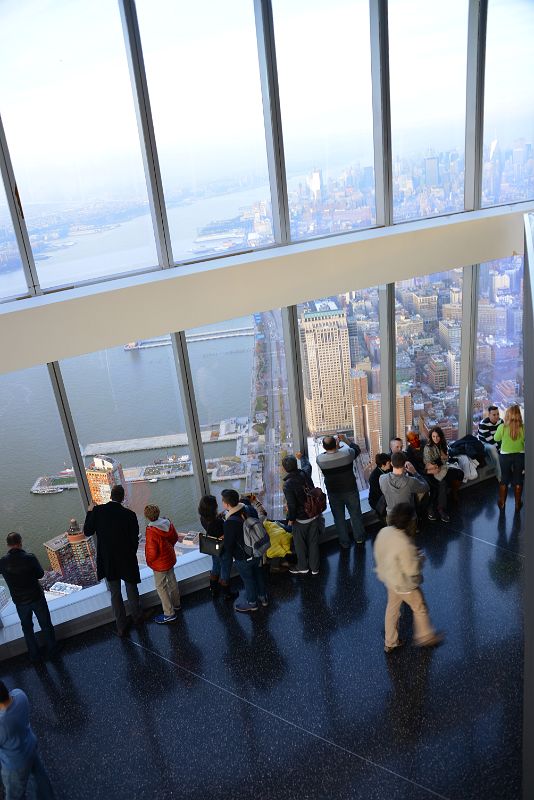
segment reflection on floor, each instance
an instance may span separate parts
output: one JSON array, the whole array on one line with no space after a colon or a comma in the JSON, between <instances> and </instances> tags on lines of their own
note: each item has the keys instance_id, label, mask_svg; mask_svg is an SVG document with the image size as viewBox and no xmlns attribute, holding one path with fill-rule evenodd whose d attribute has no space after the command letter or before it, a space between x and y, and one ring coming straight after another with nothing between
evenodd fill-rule
<instances>
[{"instance_id":1,"label":"reflection on floor","mask_svg":"<svg viewBox=\"0 0 534 800\"><path fill-rule=\"evenodd\" d=\"M491 482L461 492L461 507L452 513L450 525L432 524L420 538L427 555L424 586L434 624L446 632L446 644L432 652L408 647L387 657L383 651L384 590L373 574L371 542L362 551L341 552L331 543L325 549L319 578L276 575L271 579L271 606L249 617L236 615L222 600L213 602L205 591L184 598L182 617L173 627L148 624L128 640L118 640L107 626L67 641L61 661L36 670L26 665L24 656L2 664L2 679L28 693L43 757L61 797L71 800L168 798L254 800L341 798L422 800L433 797L466 800L520 797L522 650L520 581L522 561L520 524L510 500L505 519L499 519L495 502L496 484ZM408 632L410 624L407 613L402 623Z\"/></svg>"}]
</instances>

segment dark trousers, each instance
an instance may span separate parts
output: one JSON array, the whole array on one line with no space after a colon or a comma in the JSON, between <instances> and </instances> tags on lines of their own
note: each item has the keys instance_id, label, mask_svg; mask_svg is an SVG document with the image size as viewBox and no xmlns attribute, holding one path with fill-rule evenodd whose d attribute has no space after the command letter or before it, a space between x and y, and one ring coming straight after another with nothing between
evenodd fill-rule
<instances>
[{"instance_id":1,"label":"dark trousers","mask_svg":"<svg viewBox=\"0 0 534 800\"><path fill-rule=\"evenodd\" d=\"M111 603L115 618L118 631L123 632L126 628L127 622L125 609L122 594L120 580L110 580L106 579L107 586L111 594ZM137 584L124 581L129 605L130 613L134 622L140 621L142 614Z\"/></svg>"},{"instance_id":2,"label":"dark trousers","mask_svg":"<svg viewBox=\"0 0 534 800\"><path fill-rule=\"evenodd\" d=\"M262 559L258 557L247 560L236 560L235 564L242 579L245 587L245 593L247 602L252 606L257 605L257 599L265 599L267 595Z\"/></svg>"},{"instance_id":3,"label":"dark trousers","mask_svg":"<svg viewBox=\"0 0 534 800\"><path fill-rule=\"evenodd\" d=\"M305 523L295 521L292 528L293 538L297 560L297 568L300 570L306 570L310 569L314 572L319 571L319 538L322 516Z\"/></svg>"},{"instance_id":4,"label":"dark trousers","mask_svg":"<svg viewBox=\"0 0 534 800\"><path fill-rule=\"evenodd\" d=\"M37 660L40 655L39 647L34 630L33 621L33 614L35 614L42 632L46 645L47 655L53 655L56 645L55 635L47 602L44 596L29 603L19 604L15 604L18 615L20 619L23 633L31 660Z\"/></svg>"},{"instance_id":5,"label":"dark trousers","mask_svg":"<svg viewBox=\"0 0 534 800\"><path fill-rule=\"evenodd\" d=\"M35 800L54 800L55 796L49 778L37 752L21 769L13 770L2 767L1 773L5 791L5 800L22 800L31 798Z\"/></svg>"},{"instance_id":6,"label":"dark trousers","mask_svg":"<svg viewBox=\"0 0 534 800\"><path fill-rule=\"evenodd\" d=\"M499 457L501 469L501 482L507 486L511 483L513 486L522 486L524 482L524 478L525 458L524 453L520 453L504 454L500 453Z\"/></svg>"}]
</instances>

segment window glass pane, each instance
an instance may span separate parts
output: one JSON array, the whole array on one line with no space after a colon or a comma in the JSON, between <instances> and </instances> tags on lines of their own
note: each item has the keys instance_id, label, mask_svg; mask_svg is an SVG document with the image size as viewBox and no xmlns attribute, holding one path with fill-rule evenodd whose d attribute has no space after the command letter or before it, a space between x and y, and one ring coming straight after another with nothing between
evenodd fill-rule
<instances>
[{"instance_id":1,"label":"window glass pane","mask_svg":"<svg viewBox=\"0 0 534 800\"><path fill-rule=\"evenodd\" d=\"M484 159L482 193L483 206L501 204L534 198L534 84L532 80L532 43L534 39L534 6L530 0L489 0L487 31L484 114Z\"/></svg>"},{"instance_id":2,"label":"window glass pane","mask_svg":"<svg viewBox=\"0 0 534 800\"><path fill-rule=\"evenodd\" d=\"M369 227L375 223L373 133L369 18L369 4L364 0L332 0L328 4L321 0L274 0L273 7L291 225L291 234L294 239L305 239L320 235Z\"/></svg>"},{"instance_id":3,"label":"window glass pane","mask_svg":"<svg viewBox=\"0 0 534 800\"><path fill-rule=\"evenodd\" d=\"M0 179L0 298L7 298L27 294L28 290L12 223L8 208L4 187Z\"/></svg>"},{"instance_id":4,"label":"window glass pane","mask_svg":"<svg viewBox=\"0 0 534 800\"><path fill-rule=\"evenodd\" d=\"M227 0L223 3L208 2L178 3L173 0L138 0L137 7L174 257L175 261L244 250L273 242L268 175L253 3L248 0Z\"/></svg>"},{"instance_id":5,"label":"window glass pane","mask_svg":"<svg viewBox=\"0 0 534 800\"><path fill-rule=\"evenodd\" d=\"M482 417L487 415L488 404L498 405L503 417L507 406L518 403L524 411L523 344L523 260L521 255L480 265L479 291L477 313L477 333L476 376L474 400L474 425L475 429Z\"/></svg>"},{"instance_id":6,"label":"window glass pane","mask_svg":"<svg viewBox=\"0 0 534 800\"><path fill-rule=\"evenodd\" d=\"M389 34L394 201L394 221L400 221L464 210L464 158L468 5L467 0L389 0Z\"/></svg>"},{"instance_id":7,"label":"window glass pane","mask_svg":"<svg viewBox=\"0 0 534 800\"><path fill-rule=\"evenodd\" d=\"M451 271L398 282L396 286L396 313L397 435L404 439L408 429L418 432L422 438L427 439L429 428L438 424L443 430L448 441L456 439L458 435L463 273L461 268Z\"/></svg>"},{"instance_id":8,"label":"window glass pane","mask_svg":"<svg viewBox=\"0 0 534 800\"><path fill-rule=\"evenodd\" d=\"M158 505L162 514L173 521L178 532L185 534L195 526L197 500L172 349L169 337L133 342L125 346L92 353L63 361L61 367L74 421L86 464L92 495L96 502L107 502L110 482L105 469L113 468L112 482L124 482L128 506L137 513L142 534L146 526L142 511L147 503ZM180 554L198 546L198 539L193 537L177 545ZM140 563L144 564L144 541L142 537L138 554ZM99 456L105 456L108 464L103 463Z\"/></svg>"},{"instance_id":9,"label":"window glass pane","mask_svg":"<svg viewBox=\"0 0 534 800\"><path fill-rule=\"evenodd\" d=\"M53 3L34 0L5 0L1 6L0 91L2 99L2 116L42 287L57 286L156 265L157 261L118 5L104 0L59 0Z\"/></svg>"},{"instance_id":10,"label":"window glass pane","mask_svg":"<svg viewBox=\"0 0 534 800\"><path fill-rule=\"evenodd\" d=\"M46 573L44 585L47 589L58 581L77 586L96 584L95 562L90 558L80 558L77 565L71 558L63 567L63 574L52 573L57 545L56 539L68 530L71 517L82 524L85 515L46 367L41 366L0 376L0 466L2 477L2 491L0 495L0 508L3 537L12 530L20 533L23 539L23 547L37 556ZM0 609L7 612L15 611L4 589L0 588ZM48 594L48 600L60 595Z\"/></svg>"},{"instance_id":11,"label":"window glass pane","mask_svg":"<svg viewBox=\"0 0 534 800\"><path fill-rule=\"evenodd\" d=\"M360 491L366 488L369 475L374 466L374 456L383 449L381 430L380 347L377 287L306 302L298 306L299 328L303 370L304 397L309 438L308 443L309 457L313 464L318 453L322 452L321 438L325 434L346 433L354 438L361 448L362 454L354 463ZM322 480L319 469L314 467L314 479Z\"/></svg>"},{"instance_id":12,"label":"window glass pane","mask_svg":"<svg viewBox=\"0 0 534 800\"><path fill-rule=\"evenodd\" d=\"M238 491L256 494L262 499L271 519L285 518L281 481L281 459L292 450L284 345L283 341L281 312L276 310L193 330L188 333L188 348L200 425L207 442L204 448L213 493L218 496L223 488L234 488Z\"/></svg>"}]
</instances>

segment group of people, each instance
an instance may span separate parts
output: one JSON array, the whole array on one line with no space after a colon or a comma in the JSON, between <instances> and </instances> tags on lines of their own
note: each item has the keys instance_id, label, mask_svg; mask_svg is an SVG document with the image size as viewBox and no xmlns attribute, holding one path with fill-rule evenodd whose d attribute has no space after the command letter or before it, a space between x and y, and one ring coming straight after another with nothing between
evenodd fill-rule
<instances>
[{"instance_id":1,"label":"group of people","mask_svg":"<svg viewBox=\"0 0 534 800\"><path fill-rule=\"evenodd\" d=\"M442 428L432 427L428 442L422 442L415 432L408 432L406 451L399 436L391 440L389 453L378 453L369 481L369 503L385 525L377 534L374 546L376 573L387 589L384 649L388 655L404 644L397 630L402 602L411 607L414 621L414 645L434 648L444 637L432 627L421 585L424 556L413 543L423 509L427 519L448 522L448 491L456 489L463 473L451 459ZM203 496L197 509L205 534L221 543L212 559L210 587L211 595L234 602L235 612L252 613L269 604L263 556L252 548L246 532L252 527L261 531L268 518L262 504L253 496L241 497L235 489L221 491L222 511L214 495ZM130 625L142 625L148 618L142 608L138 590L140 576L137 558L139 526L136 514L123 505L125 494L123 486L113 486L109 503L89 506L84 526L85 536L96 536L98 579L106 579L119 638L127 635ZM7 798L24 797L28 784L43 799L55 796L37 752L35 737L30 727L28 699L20 689L9 691L0 680L0 764ZM303 453L283 457L283 486L287 515L277 523L292 534L296 561L288 571L297 576L318 576L320 568L319 541L324 522L322 491L313 485L311 464ZM33 627L33 614L37 617L46 645L46 656L53 659L59 651L40 579L44 573L36 557L23 549L21 535L13 531L7 537L8 552L0 561L0 573L5 579L19 616L31 662L40 662L41 654ZM366 543L354 463L360 452L359 446L342 433L323 437L323 451L316 459L322 473L341 549ZM509 484L514 487L516 512L521 509L524 477L524 426L519 405L512 405L501 420L497 406L490 406L478 429L478 438L495 467L499 485L498 506L504 512ZM144 510L146 521L145 553L147 565L153 569L155 585L163 610L153 618L158 625L174 622L181 607L179 589L175 574L177 531L156 505L147 505ZM244 582L244 598L231 588L230 579L233 564ZM129 621L122 598L121 581L125 583L130 613ZM352 539L346 524L346 512L350 518Z\"/></svg>"},{"instance_id":2,"label":"group of people","mask_svg":"<svg viewBox=\"0 0 534 800\"><path fill-rule=\"evenodd\" d=\"M420 522L424 516L430 521L436 521L438 517L442 522L449 523L448 504L449 491L456 494L463 480L463 471L450 459L447 442L442 429L437 425L430 430L428 442L423 442L415 432L408 432L406 451L399 436L390 441L390 453L378 453L375 458L376 466L369 478L369 503L381 519L387 521L392 510L398 503L408 503L413 509Z\"/></svg>"}]
</instances>

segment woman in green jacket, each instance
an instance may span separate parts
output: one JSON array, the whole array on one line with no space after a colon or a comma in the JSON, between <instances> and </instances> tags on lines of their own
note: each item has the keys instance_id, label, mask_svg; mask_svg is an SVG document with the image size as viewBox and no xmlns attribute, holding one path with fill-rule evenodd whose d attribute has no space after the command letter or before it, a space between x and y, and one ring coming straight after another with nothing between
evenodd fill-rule
<instances>
[{"instance_id":1,"label":"woman in green jacket","mask_svg":"<svg viewBox=\"0 0 534 800\"><path fill-rule=\"evenodd\" d=\"M500 510L504 511L508 487L510 483L514 485L515 503L516 512L520 511L522 504L522 496L524 477L524 426L520 408L517 404L509 407L506 411L503 425L498 427L494 435L494 441L501 444L500 454L501 476L499 491L498 505Z\"/></svg>"}]
</instances>

